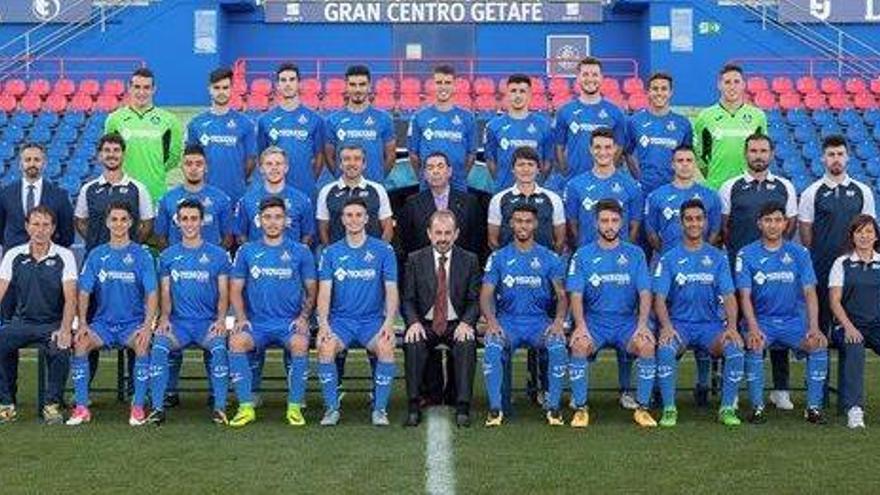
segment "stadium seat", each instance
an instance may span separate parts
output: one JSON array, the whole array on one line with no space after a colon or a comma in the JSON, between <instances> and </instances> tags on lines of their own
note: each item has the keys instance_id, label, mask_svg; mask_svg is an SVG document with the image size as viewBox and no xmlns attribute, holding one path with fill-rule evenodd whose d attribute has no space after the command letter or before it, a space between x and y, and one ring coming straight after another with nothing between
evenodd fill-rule
<instances>
[{"instance_id":1,"label":"stadium seat","mask_svg":"<svg viewBox=\"0 0 880 495\"><path fill-rule=\"evenodd\" d=\"M622 88L625 93L629 95L639 94L645 92L645 86L643 81L638 77L629 77L624 80Z\"/></svg>"},{"instance_id":2,"label":"stadium seat","mask_svg":"<svg viewBox=\"0 0 880 495\"><path fill-rule=\"evenodd\" d=\"M315 78L307 78L302 80L300 84L301 96L308 95L316 95L320 93L321 89L321 84L319 80Z\"/></svg>"},{"instance_id":3,"label":"stadium seat","mask_svg":"<svg viewBox=\"0 0 880 495\"><path fill-rule=\"evenodd\" d=\"M422 90L422 86L421 81L417 78L412 77L408 77L401 80L400 91L401 95L419 95ZM430 80L431 86L432 91L433 89L433 80ZM427 83L425 89L427 92Z\"/></svg>"},{"instance_id":4,"label":"stadium seat","mask_svg":"<svg viewBox=\"0 0 880 495\"><path fill-rule=\"evenodd\" d=\"M396 83L394 79L390 77L381 77L376 83L375 87L375 91L377 94L382 93L389 95L393 95L396 90Z\"/></svg>"},{"instance_id":5,"label":"stadium seat","mask_svg":"<svg viewBox=\"0 0 880 495\"><path fill-rule=\"evenodd\" d=\"M864 80L864 79L856 77L847 79L844 86L846 91L847 92L853 95L864 93L868 91L868 86Z\"/></svg>"},{"instance_id":6,"label":"stadium seat","mask_svg":"<svg viewBox=\"0 0 880 495\"><path fill-rule=\"evenodd\" d=\"M232 82L231 93L232 94L241 96L246 94L248 86L246 80L234 77Z\"/></svg>"},{"instance_id":7,"label":"stadium seat","mask_svg":"<svg viewBox=\"0 0 880 495\"><path fill-rule=\"evenodd\" d=\"M77 93L87 95L92 97L96 97L100 92L100 84L97 80L93 79L83 79L79 84L78 88Z\"/></svg>"},{"instance_id":8,"label":"stadium seat","mask_svg":"<svg viewBox=\"0 0 880 495\"><path fill-rule=\"evenodd\" d=\"M125 93L125 84L122 80L116 79L109 79L104 81L102 89L102 94L114 96L118 105L118 101Z\"/></svg>"},{"instance_id":9,"label":"stadium seat","mask_svg":"<svg viewBox=\"0 0 880 495\"><path fill-rule=\"evenodd\" d=\"M54 84L52 89L52 93L60 95L66 98L70 98L75 92L76 88L74 81L67 79L58 79Z\"/></svg>"},{"instance_id":10,"label":"stadium seat","mask_svg":"<svg viewBox=\"0 0 880 495\"><path fill-rule=\"evenodd\" d=\"M459 77L455 79L454 86L456 95L466 94L469 98L472 91L471 83L469 79L464 77Z\"/></svg>"},{"instance_id":11,"label":"stadium seat","mask_svg":"<svg viewBox=\"0 0 880 495\"><path fill-rule=\"evenodd\" d=\"M820 82L820 90L827 95L829 95L843 92L843 83L836 77L823 77Z\"/></svg>"},{"instance_id":12,"label":"stadium seat","mask_svg":"<svg viewBox=\"0 0 880 495\"><path fill-rule=\"evenodd\" d=\"M763 90L756 93L754 97L753 101L755 105L763 110L769 110L777 107L777 103L775 95L768 90Z\"/></svg>"},{"instance_id":13,"label":"stadium seat","mask_svg":"<svg viewBox=\"0 0 880 495\"><path fill-rule=\"evenodd\" d=\"M818 92L819 88L816 79L810 76L803 76L798 79L796 83L796 88L798 92L805 96L812 93Z\"/></svg>"},{"instance_id":14,"label":"stadium seat","mask_svg":"<svg viewBox=\"0 0 880 495\"><path fill-rule=\"evenodd\" d=\"M60 94L51 94L46 99L43 104L43 110L45 111L58 113L62 112L66 109L68 101L67 98Z\"/></svg>"},{"instance_id":15,"label":"stadium seat","mask_svg":"<svg viewBox=\"0 0 880 495\"><path fill-rule=\"evenodd\" d=\"M345 96L341 93L328 93L322 100L322 110L333 111L338 110L344 107L345 103Z\"/></svg>"},{"instance_id":16,"label":"stadium seat","mask_svg":"<svg viewBox=\"0 0 880 495\"><path fill-rule=\"evenodd\" d=\"M36 127L31 130L27 137L27 140L45 145L51 140L52 134L51 130L47 127Z\"/></svg>"},{"instance_id":17,"label":"stadium seat","mask_svg":"<svg viewBox=\"0 0 880 495\"><path fill-rule=\"evenodd\" d=\"M791 79L787 77L780 76L778 77L774 77L771 82L771 87L772 91L779 95L781 95L795 91L794 85Z\"/></svg>"},{"instance_id":18,"label":"stadium seat","mask_svg":"<svg viewBox=\"0 0 880 495\"><path fill-rule=\"evenodd\" d=\"M865 172L871 177L876 179L876 178L880 177L880 156L876 156L868 159L865 164Z\"/></svg>"},{"instance_id":19,"label":"stadium seat","mask_svg":"<svg viewBox=\"0 0 880 495\"><path fill-rule=\"evenodd\" d=\"M547 93L547 88L543 77L530 77L532 92L535 93ZM504 90L506 93L506 85L504 85Z\"/></svg>"},{"instance_id":20,"label":"stadium seat","mask_svg":"<svg viewBox=\"0 0 880 495\"><path fill-rule=\"evenodd\" d=\"M498 103L494 94L482 94L476 96L474 103L474 109L479 112L488 113L495 113L498 108ZM546 110L546 99L544 99L544 107ZM533 95L533 101L535 99Z\"/></svg>"},{"instance_id":21,"label":"stadium seat","mask_svg":"<svg viewBox=\"0 0 880 495\"><path fill-rule=\"evenodd\" d=\"M27 94L22 97L20 103L20 107L23 111L31 113L38 112L42 104L42 100L38 95L34 94Z\"/></svg>"},{"instance_id":22,"label":"stadium seat","mask_svg":"<svg viewBox=\"0 0 880 495\"><path fill-rule=\"evenodd\" d=\"M478 98L482 96L488 96L490 95L494 98L496 91L495 82L491 78L485 77L478 77L474 82L473 88L475 94Z\"/></svg>"},{"instance_id":23,"label":"stadium seat","mask_svg":"<svg viewBox=\"0 0 880 495\"><path fill-rule=\"evenodd\" d=\"M25 94L27 90L27 84L21 79L14 78L7 80L4 84L4 94L9 95L17 99L21 98Z\"/></svg>"},{"instance_id":24,"label":"stadium seat","mask_svg":"<svg viewBox=\"0 0 880 495\"><path fill-rule=\"evenodd\" d=\"M872 108L865 111L863 115L863 119L865 123L872 126L876 126L880 121L880 109L876 108Z\"/></svg>"},{"instance_id":25,"label":"stadium seat","mask_svg":"<svg viewBox=\"0 0 880 495\"><path fill-rule=\"evenodd\" d=\"M853 101L855 108L862 110L866 110L873 109L877 108L877 101L874 96L870 93L860 93L855 95Z\"/></svg>"},{"instance_id":26,"label":"stadium seat","mask_svg":"<svg viewBox=\"0 0 880 495\"><path fill-rule=\"evenodd\" d=\"M26 93L35 95L41 98L45 98L51 91L52 85L48 80L41 78L32 80L28 85L28 89Z\"/></svg>"},{"instance_id":27,"label":"stadium seat","mask_svg":"<svg viewBox=\"0 0 880 495\"><path fill-rule=\"evenodd\" d=\"M374 106L380 110L389 111L393 111L396 105L396 101L393 93L389 92L377 92L373 101Z\"/></svg>"},{"instance_id":28,"label":"stadium seat","mask_svg":"<svg viewBox=\"0 0 880 495\"><path fill-rule=\"evenodd\" d=\"M820 126L832 123L836 123L837 119L835 113L829 110L817 110L810 116L812 122Z\"/></svg>"},{"instance_id":29,"label":"stadium seat","mask_svg":"<svg viewBox=\"0 0 880 495\"><path fill-rule=\"evenodd\" d=\"M618 80L610 77L605 77L602 81L600 91L603 96L610 97L614 95L619 95L621 91L620 85Z\"/></svg>"},{"instance_id":30,"label":"stadium seat","mask_svg":"<svg viewBox=\"0 0 880 495\"><path fill-rule=\"evenodd\" d=\"M803 144L801 150L802 156L806 159L810 160L814 160L818 159L822 156L822 152L821 145L818 141L808 141Z\"/></svg>"},{"instance_id":31,"label":"stadium seat","mask_svg":"<svg viewBox=\"0 0 880 495\"><path fill-rule=\"evenodd\" d=\"M780 108L787 111L799 108L801 108L802 104L801 98L799 94L795 92L788 92L780 95L779 100L779 104Z\"/></svg>"},{"instance_id":32,"label":"stadium seat","mask_svg":"<svg viewBox=\"0 0 880 495\"><path fill-rule=\"evenodd\" d=\"M835 123L826 124L821 127L819 132L821 138L825 138L831 135L837 135L842 134L842 130L840 126Z\"/></svg>"},{"instance_id":33,"label":"stadium seat","mask_svg":"<svg viewBox=\"0 0 880 495\"><path fill-rule=\"evenodd\" d=\"M812 140L816 140L816 132L812 124L806 123L808 124L800 124L794 128L793 136L796 142L801 143L805 143Z\"/></svg>"},{"instance_id":34,"label":"stadium seat","mask_svg":"<svg viewBox=\"0 0 880 495\"><path fill-rule=\"evenodd\" d=\"M326 95L332 94L341 95L345 92L346 85L344 80L340 78L331 78L327 80L324 86Z\"/></svg>"},{"instance_id":35,"label":"stadium seat","mask_svg":"<svg viewBox=\"0 0 880 495\"><path fill-rule=\"evenodd\" d=\"M629 107L631 111L636 111L644 109L648 107L649 103L647 95L640 93L635 93L630 96L627 102Z\"/></svg>"},{"instance_id":36,"label":"stadium seat","mask_svg":"<svg viewBox=\"0 0 880 495\"><path fill-rule=\"evenodd\" d=\"M36 127L42 127L46 128L53 129L58 126L60 121L60 117L58 113L50 111L44 111L37 113L35 118L34 125Z\"/></svg>"},{"instance_id":37,"label":"stadium seat","mask_svg":"<svg viewBox=\"0 0 880 495\"><path fill-rule=\"evenodd\" d=\"M611 102L618 107L624 112L627 112L628 108L627 106L627 102L624 96L620 93L611 93L604 96L603 94L604 98Z\"/></svg>"},{"instance_id":38,"label":"stadium seat","mask_svg":"<svg viewBox=\"0 0 880 495\"><path fill-rule=\"evenodd\" d=\"M78 112L87 112L91 111L94 105L94 101L92 97L87 94L83 93L77 93L72 99L70 103L70 109L74 110Z\"/></svg>"},{"instance_id":39,"label":"stadium seat","mask_svg":"<svg viewBox=\"0 0 880 495\"><path fill-rule=\"evenodd\" d=\"M465 109L472 110L473 108L473 102L469 92L456 92L454 96L453 95L453 100L456 105Z\"/></svg>"},{"instance_id":40,"label":"stadium seat","mask_svg":"<svg viewBox=\"0 0 880 495\"><path fill-rule=\"evenodd\" d=\"M559 77L555 77L550 80L548 87L549 91L552 96L565 95L571 95L571 87L567 79Z\"/></svg>"},{"instance_id":41,"label":"stadium seat","mask_svg":"<svg viewBox=\"0 0 880 495\"><path fill-rule=\"evenodd\" d=\"M815 111L821 109L825 109L827 104L825 95L818 92L814 92L806 95L804 99L804 105L807 109Z\"/></svg>"},{"instance_id":42,"label":"stadium seat","mask_svg":"<svg viewBox=\"0 0 880 495\"><path fill-rule=\"evenodd\" d=\"M17 102L15 97L6 93L2 93L4 94L0 94L0 111L7 113L11 112L17 107Z\"/></svg>"},{"instance_id":43,"label":"stadium seat","mask_svg":"<svg viewBox=\"0 0 880 495\"><path fill-rule=\"evenodd\" d=\"M870 81L869 88L871 92L872 93L876 96L880 96L880 78L875 78Z\"/></svg>"},{"instance_id":44,"label":"stadium seat","mask_svg":"<svg viewBox=\"0 0 880 495\"><path fill-rule=\"evenodd\" d=\"M105 93L98 96L98 97L93 108L108 113L113 111L119 107L119 100L115 95Z\"/></svg>"},{"instance_id":45,"label":"stadium seat","mask_svg":"<svg viewBox=\"0 0 880 495\"><path fill-rule=\"evenodd\" d=\"M33 118L32 114L21 112L16 112L12 117L11 122L3 130L3 140L8 142L17 143L21 141L24 138L26 126L22 124L22 121L30 117L31 121L27 123L27 127L31 123Z\"/></svg>"},{"instance_id":46,"label":"stadium seat","mask_svg":"<svg viewBox=\"0 0 880 495\"><path fill-rule=\"evenodd\" d=\"M269 108L270 104L270 99L268 95L263 93L257 92L253 92L247 97L246 108L249 111L255 111L264 112ZM253 90L253 83L252 88Z\"/></svg>"},{"instance_id":47,"label":"stadium seat","mask_svg":"<svg viewBox=\"0 0 880 495\"><path fill-rule=\"evenodd\" d=\"M539 111L543 112L548 110L548 101L544 93L533 93L532 97L529 103L529 110L535 111Z\"/></svg>"},{"instance_id":48,"label":"stadium seat","mask_svg":"<svg viewBox=\"0 0 880 495\"><path fill-rule=\"evenodd\" d=\"M264 96L268 96L272 93L273 87L271 80L264 78L257 78L250 82L250 88L251 96L257 95Z\"/></svg>"},{"instance_id":49,"label":"stadium seat","mask_svg":"<svg viewBox=\"0 0 880 495\"><path fill-rule=\"evenodd\" d=\"M417 93L402 93L398 102L399 110L405 112L411 112L417 110L421 105L421 96Z\"/></svg>"},{"instance_id":50,"label":"stadium seat","mask_svg":"<svg viewBox=\"0 0 880 495\"><path fill-rule=\"evenodd\" d=\"M853 142L861 141L868 138L868 132L864 126L856 126L854 125L846 128L845 135L848 141Z\"/></svg>"},{"instance_id":51,"label":"stadium seat","mask_svg":"<svg viewBox=\"0 0 880 495\"><path fill-rule=\"evenodd\" d=\"M304 105L309 108L316 110L320 109L322 105L321 99L318 93L301 93L301 100Z\"/></svg>"},{"instance_id":52,"label":"stadium seat","mask_svg":"<svg viewBox=\"0 0 880 495\"><path fill-rule=\"evenodd\" d=\"M238 93L232 92L230 95L229 104L230 108L234 110L239 111L244 110L245 106L243 95Z\"/></svg>"},{"instance_id":53,"label":"stadium seat","mask_svg":"<svg viewBox=\"0 0 880 495\"><path fill-rule=\"evenodd\" d=\"M558 109L570 101L574 96L570 93L561 93L559 94L551 94L550 101L552 109Z\"/></svg>"},{"instance_id":54,"label":"stadium seat","mask_svg":"<svg viewBox=\"0 0 880 495\"><path fill-rule=\"evenodd\" d=\"M865 125L860 114L857 110L849 109L844 109L838 113L838 122L839 122L845 125L852 125L856 124L861 125Z\"/></svg>"},{"instance_id":55,"label":"stadium seat","mask_svg":"<svg viewBox=\"0 0 880 495\"><path fill-rule=\"evenodd\" d=\"M841 110L845 109L852 108L853 103L850 99L849 95L842 93L834 93L828 96L828 102L830 107L835 110Z\"/></svg>"},{"instance_id":56,"label":"stadium seat","mask_svg":"<svg viewBox=\"0 0 880 495\"><path fill-rule=\"evenodd\" d=\"M769 85L767 81L764 77L760 76L753 76L748 78L746 84L748 92L754 95L765 92L769 91Z\"/></svg>"}]
</instances>

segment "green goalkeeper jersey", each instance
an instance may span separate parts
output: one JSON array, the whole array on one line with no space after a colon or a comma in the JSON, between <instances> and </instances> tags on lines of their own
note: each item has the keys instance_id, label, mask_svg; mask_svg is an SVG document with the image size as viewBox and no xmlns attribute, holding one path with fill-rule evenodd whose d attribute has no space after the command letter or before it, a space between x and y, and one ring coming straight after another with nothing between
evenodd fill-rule
<instances>
[{"instance_id":1,"label":"green goalkeeper jersey","mask_svg":"<svg viewBox=\"0 0 880 495\"><path fill-rule=\"evenodd\" d=\"M105 123L105 133L118 132L125 141L124 170L147 187L153 204L157 204L166 191L166 175L169 170L178 166L183 150L183 127L178 118L170 112L154 106L142 113L136 111L127 105L118 109L109 115Z\"/></svg>"},{"instance_id":2,"label":"green goalkeeper jersey","mask_svg":"<svg viewBox=\"0 0 880 495\"><path fill-rule=\"evenodd\" d=\"M700 166L706 180L706 185L716 190L728 179L742 174L746 167L744 144L747 137L756 132L766 134L767 130L766 116L762 110L746 103L732 114L718 103L700 112L694 124L694 146Z\"/></svg>"}]
</instances>

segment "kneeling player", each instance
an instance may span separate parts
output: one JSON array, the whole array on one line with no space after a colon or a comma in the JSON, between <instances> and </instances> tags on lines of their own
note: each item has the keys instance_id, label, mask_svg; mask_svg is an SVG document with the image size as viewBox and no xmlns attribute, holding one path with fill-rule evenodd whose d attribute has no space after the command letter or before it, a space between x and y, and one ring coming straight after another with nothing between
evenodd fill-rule
<instances>
[{"instance_id":1,"label":"kneeling player","mask_svg":"<svg viewBox=\"0 0 880 495\"><path fill-rule=\"evenodd\" d=\"M825 419L821 409L828 364L827 340L818 328L818 305L815 287L817 282L809 253L805 248L783 239L787 221L783 204L772 202L766 204L760 211L758 222L761 238L741 249L736 258L736 282L743 314L748 330L746 341L747 346L746 375L749 397L753 410L748 420L754 423L765 422L763 393L764 381L763 351L771 345L780 344L807 355L807 405L805 416L809 422L823 424Z\"/></svg>"},{"instance_id":2,"label":"kneeling player","mask_svg":"<svg viewBox=\"0 0 880 495\"><path fill-rule=\"evenodd\" d=\"M316 275L313 256L305 245L285 238L285 202L279 197L268 197L259 204L259 219L262 231L262 239L246 243L237 253L231 274L230 299L236 319L229 341L229 359L232 382L239 402L238 411L229 424L234 427L242 427L256 420L252 391L253 380L248 354L254 351L261 352L269 345L276 345L288 349L292 355L288 373L288 402L286 418L291 426L301 426L306 423L301 411L308 373L309 319L314 307L316 295Z\"/></svg>"},{"instance_id":3,"label":"kneeling player","mask_svg":"<svg viewBox=\"0 0 880 495\"><path fill-rule=\"evenodd\" d=\"M326 248L322 254L319 266L318 316L319 330L318 340L319 372L326 410L320 425L333 426L340 420L337 370L334 360L339 353L354 343L359 344L375 354L377 361L374 373L374 390L372 424L376 426L387 426L389 422L386 410L396 369L394 360L395 336L392 326L398 310L399 298L396 282L397 274L396 258L390 245L379 239L367 235L365 229L368 219L366 202L362 198L354 197L348 199L342 209L342 220L346 233L344 238Z\"/></svg>"},{"instance_id":4,"label":"kneeling player","mask_svg":"<svg viewBox=\"0 0 880 495\"><path fill-rule=\"evenodd\" d=\"M547 348L548 353L549 379L548 396L545 403L549 425L564 425L559 406L567 361L567 353L563 327L567 309L567 303L563 283L564 265L556 254L535 242L534 235L538 222L538 211L532 204L520 203L513 208L510 222L514 237L511 243L495 252L487 261L480 298L480 305L488 324L485 337L484 374L489 400L489 412L485 426L500 426L503 422L501 387L505 368L502 363L504 353L512 354L519 347L526 345L533 349ZM551 323L549 316L555 297L555 317Z\"/></svg>"},{"instance_id":5,"label":"kneeling player","mask_svg":"<svg viewBox=\"0 0 880 495\"><path fill-rule=\"evenodd\" d=\"M576 411L571 423L573 427L583 428L590 424L587 406L589 377L589 359L594 359L601 348L614 347L619 351L637 356L638 379L636 393L637 406L633 416L636 423L644 427L656 427L656 422L647 410L656 372L654 337L647 325L651 307L650 278L644 254L641 248L620 239L623 212L618 200L604 199L595 204L598 240L578 249L571 261L566 285L571 297L571 305L575 328L570 338L571 358L569 369L573 400Z\"/></svg>"},{"instance_id":6,"label":"kneeling player","mask_svg":"<svg viewBox=\"0 0 880 495\"><path fill-rule=\"evenodd\" d=\"M725 253L703 241L706 218L706 209L699 199L691 199L681 205L680 216L683 227L683 242L665 253L656 266L653 279L653 290L655 294L655 312L661 328L657 353L657 376L664 409L659 425L669 427L677 424L677 410L675 404L675 391L677 379L678 358L688 347L696 352L705 351L716 357L724 357L721 405L718 418L726 426L736 426L741 423L735 409L738 388L743 376L743 359L742 340L736 328L737 310L733 283ZM726 321L721 315L719 304L722 300Z\"/></svg>"},{"instance_id":7,"label":"kneeling player","mask_svg":"<svg viewBox=\"0 0 880 495\"><path fill-rule=\"evenodd\" d=\"M75 394L75 410L68 420L67 425L79 425L90 421L89 398L90 373L88 355L92 351L100 348L127 347L135 352L134 372L135 378L129 424L137 427L146 423L144 404L148 388L150 360L149 353L152 330L158 302L156 275L154 260L146 247L131 241L129 234L133 219L129 204L115 201L108 207L106 224L110 234L109 242L96 247L87 258L79 280L79 326L74 337L74 356L72 360L72 378ZM90 322L87 317L90 300L97 306L94 316Z\"/></svg>"},{"instance_id":8,"label":"kneeling player","mask_svg":"<svg viewBox=\"0 0 880 495\"><path fill-rule=\"evenodd\" d=\"M196 344L210 353L209 376L214 402L213 421L219 424L226 424L226 401L228 386L228 366L225 319L228 306L228 288L229 256L221 247L203 240L201 232L204 213L204 206L197 199L185 199L177 205L176 217L180 230L181 242L171 246L161 253L159 261L161 300L161 313L154 335L151 356L151 397L153 408L148 418L151 423L161 424L165 418L163 402L169 379L169 352Z\"/></svg>"}]
</instances>

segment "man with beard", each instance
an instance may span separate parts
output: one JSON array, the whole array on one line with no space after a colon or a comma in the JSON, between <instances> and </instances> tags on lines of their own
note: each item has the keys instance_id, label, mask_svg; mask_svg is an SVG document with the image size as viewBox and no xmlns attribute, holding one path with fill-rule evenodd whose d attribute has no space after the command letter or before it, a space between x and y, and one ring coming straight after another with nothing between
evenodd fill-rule
<instances>
[{"instance_id":1,"label":"man with beard","mask_svg":"<svg viewBox=\"0 0 880 495\"><path fill-rule=\"evenodd\" d=\"M346 107L332 114L326 119L325 134L326 139L325 150L326 163L334 173L338 170L340 161L338 151L346 145L356 144L362 147L365 154L364 158L366 169L364 176L369 180L380 183L384 181L386 174L393 168L396 156L396 138L392 118L388 113L377 109L372 106L369 98L371 90L370 86L371 78L369 69L362 65L355 65L348 68L345 75L347 100Z\"/></svg>"},{"instance_id":2,"label":"man with beard","mask_svg":"<svg viewBox=\"0 0 880 495\"><path fill-rule=\"evenodd\" d=\"M415 113L410 122L407 134L408 140L409 159L416 177L421 177L420 170L425 159L434 152L442 152L448 157L452 170L451 186L458 191L467 191L467 177L474 162L476 149L476 124L473 114L469 111L453 104L452 100L455 81L455 69L447 64L434 68L433 77L435 88L435 101L433 105L424 108Z\"/></svg>"},{"instance_id":3,"label":"man with beard","mask_svg":"<svg viewBox=\"0 0 880 495\"><path fill-rule=\"evenodd\" d=\"M524 74L513 74L506 79L508 108L507 112L492 119L486 124L484 150L486 164L494 180L495 191L498 192L512 186L515 180L513 170L513 155L515 150L523 145L537 150L540 157L540 170L543 178L549 174L553 159L554 145L551 124L547 116L541 113L528 111L532 95L531 78Z\"/></svg>"},{"instance_id":4,"label":"man with beard","mask_svg":"<svg viewBox=\"0 0 880 495\"><path fill-rule=\"evenodd\" d=\"M300 75L299 69L295 64L286 63L279 66L276 72L276 98L280 98L278 105L262 115L257 122L257 149L262 150L269 146L277 146L284 150L288 156L289 169L286 177L287 182L311 199L315 199L316 189L316 182L323 168L324 122L316 112L302 104L299 93Z\"/></svg>"},{"instance_id":5,"label":"man with beard","mask_svg":"<svg viewBox=\"0 0 880 495\"><path fill-rule=\"evenodd\" d=\"M764 134L752 134L745 139L744 154L747 167L744 174L727 180L719 190L722 212L721 234L732 266L736 255L741 248L759 239L761 235L758 225L758 214L764 205L772 202L784 205L787 223L784 235L790 239L797 227L797 196L795 188L788 179L778 176L768 170L773 161L774 142ZM789 391L789 365L787 349L770 349L774 388L769 397L771 403L777 408L783 410L793 409ZM698 404L708 405L708 366L701 366L698 381L698 386L695 392Z\"/></svg>"},{"instance_id":6,"label":"man with beard","mask_svg":"<svg viewBox=\"0 0 880 495\"><path fill-rule=\"evenodd\" d=\"M244 194L248 178L255 168L257 152L253 122L242 113L230 108L230 98L233 72L226 67L210 72L208 90L211 101L210 109L193 117L187 126L186 143L188 147L198 143L204 148L206 161L211 165L207 173L206 183L222 190L234 203Z\"/></svg>"},{"instance_id":7,"label":"man with beard","mask_svg":"<svg viewBox=\"0 0 880 495\"><path fill-rule=\"evenodd\" d=\"M819 327L822 332L827 334L832 320L828 300L828 278L832 264L839 254L848 238L848 228L851 221L859 214L875 215L875 200L871 189L866 185L853 179L847 174L848 150L845 138L838 135L832 135L825 138L822 143L823 155L822 160L825 167L825 175L803 191L798 208L799 230L802 244L811 251L815 273L818 281L816 287L819 303Z\"/></svg>"}]
</instances>

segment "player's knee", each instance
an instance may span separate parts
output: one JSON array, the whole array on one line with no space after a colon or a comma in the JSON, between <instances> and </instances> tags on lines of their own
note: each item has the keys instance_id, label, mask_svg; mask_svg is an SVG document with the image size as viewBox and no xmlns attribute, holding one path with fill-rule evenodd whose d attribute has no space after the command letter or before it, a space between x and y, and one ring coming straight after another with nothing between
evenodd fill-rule
<instances>
[{"instance_id":1,"label":"player's knee","mask_svg":"<svg viewBox=\"0 0 880 495\"><path fill-rule=\"evenodd\" d=\"M327 339L322 341L318 345L318 352L319 360L323 362L329 362L334 360L336 356L337 352L337 345L335 339Z\"/></svg>"},{"instance_id":2,"label":"player's knee","mask_svg":"<svg viewBox=\"0 0 880 495\"><path fill-rule=\"evenodd\" d=\"M387 340L381 339L378 343L376 347L375 352L377 359L384 362L394 362L394 346L393 342Z\"/></svg>"},{"instance_id":3,"label":"player's knee","mask_svg":"<svg viewBox=\"0 0 880 495\"><path fill-rule=\"evenodd\" d=\"M150 351L150 345L147 341L143 343L136 343L133 348L134 353L138 357L145 357L149 355Z\"/></svg>"},{"instance_id":4,"label":"player's knee","mask_svg":"<svg viewBox=\"0 0 880 495\"><path fill-rule=\"evenodd\" d=\"M636 346L636 355L641 358L651 358L655 356L655 346L650 342L639 342Z\"/></svg>"},{"instance_id":5,"label":"player's knee","mask_svg":"<svg viewBox=\"0 0 880 495\"><path fill-rule=\"evenodd\" d=\"M572 344L571 348L571 352L572 356L580 358L584 358L589 357L589 347L585 342L579 341Z\"/></svg>"},{"instance_id":6,"label":"player's knee","mask_svg":"<svg viewBox=\"0 0 880 495\"><path fill-rule=\"evenodd\" d=\"M296 335L291 338L290 345L290 350L293 355L303 355L308 353L309 347L309 338L305 336L301 335Z\"/></svg>"},{"instance_id":7,"label":"player's knee","mask_svg":"<svg viewBox=\"0 0 880 495\"><path fill-rule=\"evenodd\" d=\"M231 336L229 340L229 351L237 353L243 353L248 352L253 349L253 344L251 338L245 334L240 332Z\"/></svg>"}]
</instances>

